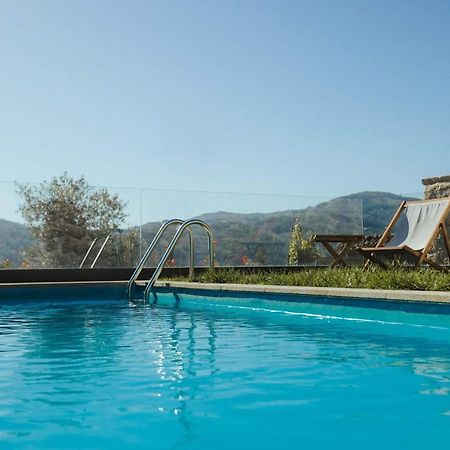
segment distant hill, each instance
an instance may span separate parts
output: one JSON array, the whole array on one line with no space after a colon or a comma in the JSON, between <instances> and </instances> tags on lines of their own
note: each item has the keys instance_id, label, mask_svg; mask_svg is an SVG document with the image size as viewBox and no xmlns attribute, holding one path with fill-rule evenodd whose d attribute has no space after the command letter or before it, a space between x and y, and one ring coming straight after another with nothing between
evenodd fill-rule
<instances>
[{"instance_id":1,"label":"distant hill","mask_svg":"<svg viewBox=\"0 0 450 450\"><path fill-rule=\"evenodd\" d=\"M304 229L316 233L360 233L363 227L366 234L381 232L387 224L394 212L402 201L414 199L390 193L378 192L363 192L336 198L304 209L279 211L271 213L263 213L241 214L224 212L208 213L197 217L209 223L219 225L224 222L226 223L233 222L250 225L261 224L277 221L279 225L287 219L289 220L289 230L292 224L292 220L295 215L301 217Z\"/></svg>"},{"instance_id":2,"label":"distant hill","mask_svg":"<svg viewBox=\"0 0 450 450\"><path fill-rule=\"evenodd\" d=\"M280 211L269 213L258 213L244 214L220 211L197 216L212 226L216 242L216 257L219 265L240 265L246 259L255 264L287 264L287 250L294 217L300 217L305 235L320 234L346 234L357 233L374 234L382 232L401 201L411 198L383 192L362 192L342 197L340 197L304 209ZM6 258L10 259L14 266L20 265L22 251L33 244L33 239L25 225L0 219L0 262ZM196 229L195 234L200 238L196 240L196 264L201 263L207 254L206 239L200 230ZM160 222L149 222L143 226L143 238L149 243L160 226ZM185 238L174 255L177 262L183 265L187 258L187 243ZM171 237L169 233L161 242L160 247L150 262L155 265Z\"/></svg>"},{"instance_id":3,"label":"distant hill","mask_svg":"<svg viewBox=\"0 0 450 450\"><path fill-rule=\"evenodd\" d=\"M279 211L271 213L263 213L241 214L221 211L197 216L211 225L214 231L216 242L216 257L220 265L240 265L246 257L255 264L287 264L287 251L294 217L300 217L304 233L308 235L319 234L374 234L382 232L400 203L411 198L383 192L362 192L327 201L304 209ZM153 236L160 224L156 223L146 223L143 228L143 235L148 241ZM198 239L198 263L207 254L207 250L204 239ZM178 250L178 258L185 260L186 256L186 246Z\"/></svg>"},{"instance_id":4,"label":"distant hill","mask_svg":"<svg viewBox=\"0 0 450 450\"><path fill-rule=\"evenodd\" d=\"M33 243L33 239L27 227L22 224L2 219L0 219L0 262L6 259L10 260L13 267L19 266L22 260L21 252L22 252L24 248L30 247Z\"/></svg>"}]
</instances>

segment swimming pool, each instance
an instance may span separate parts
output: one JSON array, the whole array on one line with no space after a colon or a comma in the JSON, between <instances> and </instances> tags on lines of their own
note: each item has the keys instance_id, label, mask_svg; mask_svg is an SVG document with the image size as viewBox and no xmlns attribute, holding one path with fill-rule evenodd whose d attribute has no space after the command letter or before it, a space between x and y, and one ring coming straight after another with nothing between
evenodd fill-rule
<instances>
[{"instance_id":1,"label":"swimming pool","mask_svg":"<svg viewBox=\"0 0 450 450\"><path fill-rule=\"evenodd\" d=\"M63 291L48 298L31 299L28 291L22 290L0 303L0 448L11 449L128 449L254 449L299 448L394 449L443 448L450 443L450 315L354 307L323 303L285 301L283 297L269 299L258 296L209 297L185 293L175 296L170 293L158 294L158 303L150 305L97 291L94 297L82 291Z\"/></svg>"}]
</instances>

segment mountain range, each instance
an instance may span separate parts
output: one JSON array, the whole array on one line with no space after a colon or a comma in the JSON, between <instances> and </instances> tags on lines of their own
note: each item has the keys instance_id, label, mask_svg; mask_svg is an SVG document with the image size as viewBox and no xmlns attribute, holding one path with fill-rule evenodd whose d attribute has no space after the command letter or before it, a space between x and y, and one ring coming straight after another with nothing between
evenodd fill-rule
<instances>
[{"instance_id":1,"label":"mountain range","mask_svg":"<svg viewBox=\"0 0 450 450\"><path fill-rule=\"evenodd\" d=\"M287 254L294 218L300 218L304 237L308 238L315 234L364 234L369 235L381 233L402 201L412 198L384 192L362 192L338 198L299 210L289 210L266 213L241 214L226 212L219 212L204 214L197 217L209 223L214 232L216 244L216 259L219 265L239 265L246 263L277 265L287 265ZM206 239L196 239L196 262L200 264L207 254ZM156 232L160 223L148 223L143 226L143 237L148 241ZM177 259L185 260L187 246L180 246ZM163 246L169 243L162 241ZM199 237L201 232L196 230Z\"/></svg>"},{"instance_id":2,"label":"mountain range","mask_svg":"<svg viewBox=\"0 0 450 450\"><path fill-rule=\"evenodd\" d=\"M13 267L17 267L20 263L22 259L22 253L25 248L29 247L33 244L34 240L27 226L22 224L2 219L0 219L0 269L1 267L2 261L9 260Z\"/></svg>"}]
</instances>

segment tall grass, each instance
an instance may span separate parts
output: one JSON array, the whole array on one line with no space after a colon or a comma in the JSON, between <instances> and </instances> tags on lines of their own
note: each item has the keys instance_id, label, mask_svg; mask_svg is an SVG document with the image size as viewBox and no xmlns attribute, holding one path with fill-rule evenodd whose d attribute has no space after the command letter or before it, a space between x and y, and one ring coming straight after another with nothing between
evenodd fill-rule
<instances>
[{"instance_id":1,"label":"tall grass","mask_svg":"<svg viewBox=\"0 0 450 450\"><path fill-rule=\"evenodd\" d=\"M308 269L296 272L266 272L246 273L237 269L218 269L194 276L193 281L207 283L259 284L272 285L301 286L358 288L403 290L450 291L450 273L439 272L431 269L410 270L397 268L387 270L376 268L365 270L361 268L327 268L323 269Z\"/></svg>"}]
</instances>

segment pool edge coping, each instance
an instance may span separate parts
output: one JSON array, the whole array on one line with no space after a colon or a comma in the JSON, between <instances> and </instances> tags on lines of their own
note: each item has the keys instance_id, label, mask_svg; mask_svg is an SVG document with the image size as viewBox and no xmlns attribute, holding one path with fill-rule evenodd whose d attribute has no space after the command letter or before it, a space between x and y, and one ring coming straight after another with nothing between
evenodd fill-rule
<instances>
[{"instance_id":1,"label":"pool edge coping","mask_svg":"<svg viewBox=\"0 0 450 450\"><path fill-rule=\"evenodd\" d=\"M157 288L168 288L207 292L216 291L225 293L232 292L295 295L301 296L346 298L372 300L410 302L421 302L450 305L450 292L442 291L396 290L388 290L359 288L317 287L274 285L218 283L206 283L162 280L155 282ZM8 283L0 283L0 288L17 288L83 286L100 286L111 285L115 286L126 285L127 281L102 281L44 282ZM137 285L141 287L145 286L146 281L138 281Z\"/></svg>"},{"instance_id":2,"label":"pool edge coping","mask_svg":"<svg viewBox=\"0 0 450 450\"><path fill-rule=\"evenodd\" d=\"M253 293L278 294L308 296L333 297L344 297L357 299L391 300L409 302L425 302L445 304L450 304L450 292L440 291L391 290L352 288L315 287L248 284L207 283L172 281L162 280L155 283L156 287L161 288L190 289L188 290L203 291L240 292Z\"/></svg>"}]
</instances>

